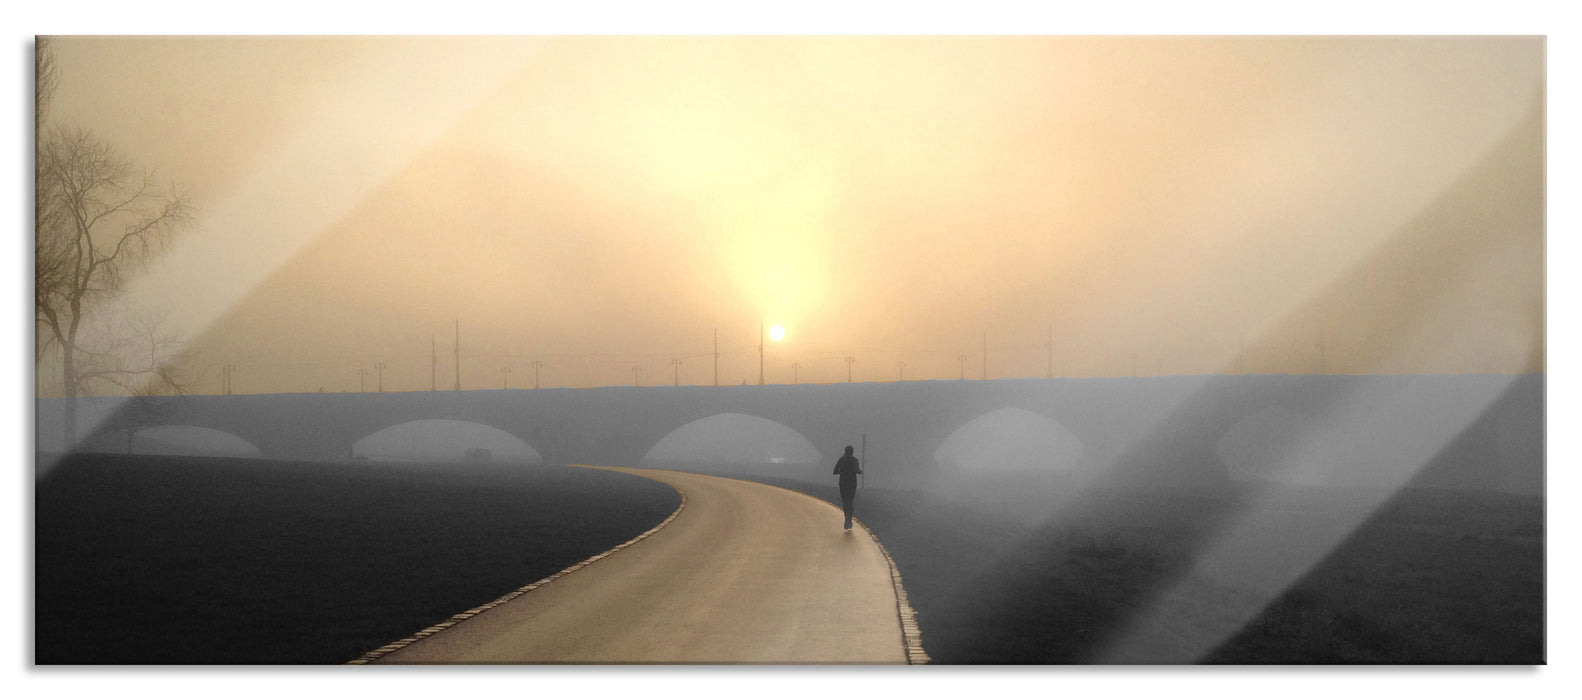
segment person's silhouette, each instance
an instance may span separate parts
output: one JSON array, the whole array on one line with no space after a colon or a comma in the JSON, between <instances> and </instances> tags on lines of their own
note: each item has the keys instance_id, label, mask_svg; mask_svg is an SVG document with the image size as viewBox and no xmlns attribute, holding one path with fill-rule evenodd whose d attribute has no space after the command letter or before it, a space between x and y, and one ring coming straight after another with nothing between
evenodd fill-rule
<instances>
[{"instance_id":1,"label":"person's silhouette","mask_svg":"<svg viewBox=\"0 0 1582 700\"><path fill-rule=\"evenodd\" d=\"M845 516L845 530L850 531L852 527L854 497L857 489L858 475L862 473L858 460L853 453L855 449L851 446L846 446L844 455L836 462L833 474L839 475L839 488Z\"/></svg>"}]
</instances>

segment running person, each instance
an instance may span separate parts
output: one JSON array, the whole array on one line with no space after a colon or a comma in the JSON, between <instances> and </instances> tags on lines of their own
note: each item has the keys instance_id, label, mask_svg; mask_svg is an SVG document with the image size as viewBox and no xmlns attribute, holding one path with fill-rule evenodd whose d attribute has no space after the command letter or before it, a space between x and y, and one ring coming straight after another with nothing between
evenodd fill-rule
<instances>
[{"instance_id":1,"label":"running person","mask_svg":"<svg viewBox=\"0 0 1582 700\"><path fill-rule=\"evenodd\" d=\"M839 489L845 516L845 530L851 531L854 509L853 504L857 487L858 475L863 473L860 468L859 461L853 454L854 450L853 446L846 446L844 455L838 460L832 473L840 476Z\"/></svg>"}]
</instances>

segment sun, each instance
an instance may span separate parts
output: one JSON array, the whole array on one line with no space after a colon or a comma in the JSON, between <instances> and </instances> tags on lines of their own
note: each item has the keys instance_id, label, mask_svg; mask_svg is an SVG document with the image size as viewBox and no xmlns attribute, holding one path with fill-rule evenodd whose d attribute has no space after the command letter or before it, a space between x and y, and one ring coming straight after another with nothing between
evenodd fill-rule
<instances>
[{"instance_id":1,"label":"sun","mask_svg":"<svg viewBox=\"0 0 1582 700\"><path fill-rule=\"evenodd\" d=\"M779 325L772 325L769 330L769 337L773 340L778 342L784 339L785 335L785 331L783 327Z\"/></svg>"}]
</instances>

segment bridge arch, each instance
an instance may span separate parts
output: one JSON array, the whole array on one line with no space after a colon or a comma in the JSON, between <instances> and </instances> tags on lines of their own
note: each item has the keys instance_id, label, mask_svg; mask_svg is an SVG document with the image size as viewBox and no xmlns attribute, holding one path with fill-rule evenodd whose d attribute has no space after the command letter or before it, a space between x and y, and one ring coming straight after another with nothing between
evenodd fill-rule
<instances>
[{"instance_id":1,"label":"bridge arch","mask_svg":"<svg viewBox=\"0 0 1582 700\"><path fill-rule=\"evenodd\" d=\"M645 468L665 468L692 471L735 471L748 474L808 479L823 462L823 456L813 443L799 432L777 421L742 413L724 412L691 421L669 432L651 447L638 463Z\"/></svg>"},{"instance_id":2,"label":"bridge arch","mask_svg":"<svg viewBox=\"0 0 1582 700\"><path fill-rule=\"evenodd\" d=\"M1221 434L1215 443L1215 452L1224 464L1229 478L1240 480L1268 480L1312 485L1325 483L1330 477L1323 464L1303 458L1314 436L1316 421L1310 413L1284 405L1276 404L1259 408L1244 415Z\"/></svg>"},{"instance_id":3,"label":"bridge arch","mask_svg":"<svg viewBox=\"0 0 1582 700\"><path fill-rule=\"evenodd\" d=\"M985 413L959 427L946 438L935 452L935 461L948 474L967 476L996 476L1044 472L1071 473L1079 470L1085 450L1082 440L1063 424L1043 414L1019 408L1006 407Z\"/></svg>"},{"instance_id":4,"label":"bridge arch","mask_svg":"<svg viewBox=\"0 0 1582 700\"><path fill-rule=\"evenodd\" d=\"M485 461L524 464L542 464L543 460L539 452L530 444L513 434L495 427L472 421L430 418L407 421L378 430L354 443L351 450L353 458L377 461L420 462L444 462Z\"/></svg>"},{"instance_id":5,"label":"bridge arch","mask_svg":"<svg viewBox=\"0 0 1582 700\"><path fill-rule=\"evenodd\" d=\"M244 438L226 431L191 425L157 425L138 429L131 433L127 445L129 452L136 454L246 458L260 458L263 454L258 447Z\"/></svg>"},{"instance_id":6,"label":"bridge arch","mask_svg":"<svg viewBox=\"0 0 1582 700\"><path fill-rule=\"evenodd\" d=\"M1076 495L1089 475L1084 473L1085 446L1082 440L1062 423L1042 413L1022 408L1006 407L986 412L964 423L943 440L934 456L938 470L932 484L938 492L951 494L954 498L989 506L1000 512L1042 513Z\"/></svg>"}]
</instances>

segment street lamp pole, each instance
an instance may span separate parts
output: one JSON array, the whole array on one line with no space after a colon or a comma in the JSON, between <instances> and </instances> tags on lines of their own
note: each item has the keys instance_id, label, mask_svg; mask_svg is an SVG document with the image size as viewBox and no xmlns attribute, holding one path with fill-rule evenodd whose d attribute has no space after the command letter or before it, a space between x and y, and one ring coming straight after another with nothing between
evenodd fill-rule
<instances>
[{"instance_id":1,"label":"street lamp pole","mask_svg":"<svg viewBox=\"0 0 1582 700\"><path fill-rule=\"evenodd\" d=\"M848 383L852 383L852 372L851 367L855 360L855 358L851 356L846 356L844 359L848 366Z\"/></svg>"},{"instance_id":2,"label":"street lamp pole","mask_svg":"<svg viewBox=\"0 0 1582 700\"><path fill-rule=\"evenodd\" d=\"M508 389L508 376L510 372L510 367L501 367L500 371L502 375L502 390Z\"/></svg>"},{"instance_id":3,"label":"street lamp pole","mask_svg":"<svg viewBox=\"0 0 1582 700\"><path fill-rule=\"evenodd\" d=\"M382 370L386 368L386 363L380 362L375 365L377 372L377 390L381 393L383 392L382 381Z\"/></svg>"}]
</instances>

